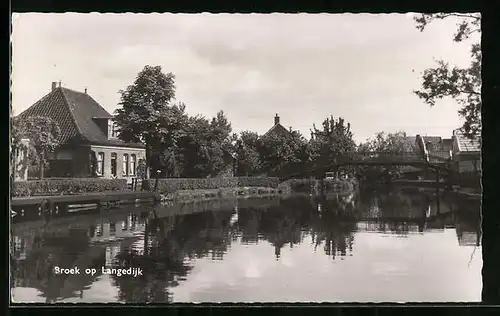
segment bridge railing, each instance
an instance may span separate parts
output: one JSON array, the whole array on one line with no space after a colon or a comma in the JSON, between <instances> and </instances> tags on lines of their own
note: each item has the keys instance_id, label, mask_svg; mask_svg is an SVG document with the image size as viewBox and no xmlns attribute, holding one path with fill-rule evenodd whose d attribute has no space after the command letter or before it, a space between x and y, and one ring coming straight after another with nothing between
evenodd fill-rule
<instances>
[{"instance_id":1,"label":"bridge railing","mask_svg":"<svg viewBox=\"0 0 500 316\"><path fill-rule=\"evenodd\" d=\"M450 152L448 151L430 151L429 154L429 161L432 162L444 162L448 161L451 157Z\"/></svg>"}]
</instances>

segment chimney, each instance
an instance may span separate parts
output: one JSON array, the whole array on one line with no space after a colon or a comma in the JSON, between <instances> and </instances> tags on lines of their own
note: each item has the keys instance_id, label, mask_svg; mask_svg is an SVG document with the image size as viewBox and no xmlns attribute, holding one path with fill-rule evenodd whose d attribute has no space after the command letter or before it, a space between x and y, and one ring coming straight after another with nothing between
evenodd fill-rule
<instances>
[{"instance_id":1,"label":"chimney","mask_svg":"<svg viewBox=\"0 0 500 316\"><path fill-rule=\"evenodd\" d=\"M87 88L85 88L84 91L85 94L87 94Z\"/></svg>"},{"instance_id":2,"label":"chimney","mask_svg":"<svg viewBox=\"0 0 500 316\"><path fill-rule=\"evenodd\" d=\"M280 118L277 113L274 118L274 125L276 125L280 124Z\"/></svg>"},{"instance_id":3,"label":"chimney","mask_svg":"<svg viewBox=\"0 0 500 316\"><path fill-rule=\"evenodd\" d=\"M52 84L51 91L55 90L57 87L57 83L56 82L52 82Z\"/></svg>"},{"instance_id":4,"label":"chimney","mask_svg":"<svg viewBox=\"0 0 500 316\"><path fill-rule=\"evenodd\" d=\"M59 86L60 88L62 83L60 79L59 84Z\"/></svg>"}]
</instances>

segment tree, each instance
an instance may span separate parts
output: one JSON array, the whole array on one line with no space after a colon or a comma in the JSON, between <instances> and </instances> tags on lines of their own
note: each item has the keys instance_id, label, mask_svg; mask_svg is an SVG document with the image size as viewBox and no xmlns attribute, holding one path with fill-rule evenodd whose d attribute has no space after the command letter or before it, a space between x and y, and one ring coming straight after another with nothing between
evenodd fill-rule
<instances>
[{"instance_id":1,"label":"tree","mask_svg":"<svg viewBox=\"0 0 500 316\"><path fill-rule=\"evenodd\" d=\"M258 150L261 159L263 171L280 174L293 173L299 171L298 168L302 168L305 163L306 163L308 156L306 158L306 141L299 131L290 130L290 133L286 134L274 134L266 135L260 138Z\"/></svg>"},{"instance_id":2,"label":"tree","mask_svg":"<svg viewBox=\"0 0 500 316\"><path fill-rule=\"evenodd\" d=\"M236 150L237 160L237 175L241 176L245 176L254 175L261 172L261 158L258 151L259 145L259 135L256 133L248 131L242 131L237 140Z\"/></svg>"},{"instance_id":3,"label":"tree","mask_svg":"<svg viewBox=\"0 0 500 316\"><path fill-rule=\"evenodd\" d=\"M210 157L209 162L208 169L213 177L223 170L228 164L232 162L232 154L234 153L231 122L230 124L223 111L219 111L210 123L210 132L208 135L208 145Z\"/></svg>"},{"instance_id":4,"label":"tree","mask_svg":"<svg viewBox=\"0 0 500 316\"><path fill-rule=\"evenodd\" d=\"M409 141L406 133L401 131L394 133L389 133L379 132L374 137L359 145L358 151L363 152L383 152L389 154L416 153L420 153L419 148L415 141ZM400 177L402 172L402 166L392 166L388 167L382 166L363 166L358 169L359 174L366 180L370 181L389 180Z\"/></svg>"},{"instance_id":5,"label":"tree","mask_svg":"<svg viewBox=\"0 0 500 316\"><path fill-rule=\"evenodd\" d=\"M477 136L481 128L481 49L479 43L474 43L471 48L471 54L472 60L470 66L466 68L450 67L449 64L443 61L438 61L437 67L426 69L423 73L421 90L413 91L417 96L430 106L434 106L437 100L446 97L450 97L457 101L461 108L458 112L461 117L465 120L462 128L465 134L470 138ZM456 42L461 42L470 38L472 34L481 32L480 28L481 18L480 14L466 14L440 13L438 14L424 14L414 17L418 30L423 31L432 21L441 20L450 17L457 17L461 19L457 27L457 31L452 39Z\"/></svg>"},{"instance_id":6,"label":"tree","mask_svg":"<svg viewBox=\"0 0 500 316\"><path fill-rule=\"evenodd\" d=\"M11 170L11 174L13 177L15 173L16 163L16 152L23 149L23 146L21 141L22 137L22 132L20 127L19 120L13 117L12 116L12 107L11 109L11 116L12 118L10 122L11 126L11 131L10 135L11 137L11 149L10 153L11 165L10 163Z\"/></svg>"},{"instance_id":7,"label":"tree","mask_svg":"<svg viewBox=\"0 0 500 316\"><path fill-rule=\"evenodd\" d=\"M210 120L203 116L199 115L192 117L188 119L185 132L179 141L178 149L175 153L179 161L179 167L183 170L179 173L186 177L200 177L215 176L225 168L232 160L231 156L234 151L233 146L233 137L231 133L231 125L221 110L215 117Z\"/></svg>"},{"instance_id":8,"label":"tree","mask_svg":"<svg viewBox=\"0 0 500 316\"><path fill-rule=\"evenodd\" d=\"M171 73L163 74L161 66L151 66L147 65L137 76L133 84L128 86L125 90L119 91L121 98L119 103L122 107L116 110L114 119L118 128L119 138L125 141L138 142L143 142L146 146L146 162L149 167L159 167L151 165L153 161L158 165L163 152L170 145L175 145L176 141L179 137L187 118L184 104L174 105L171 103L175 98L175 76Z\"/></svg>"},{"instance_id":9,"label":"tree","mask_svg":"<svg viewBox=\"0 0 500 316\"><path fill-rule=\"evenodd\" d=\"M26 138L30 140L30 149L29 154L31 158L36 160L38 164L40 173L39 175L40 179L43 179L45 166L47 162L47 159L52 152L56 149L59 144L59 140L61 133L59 126L55 121L47 117L37 116L31 116L21 120L17 118L13 120L13 135L14 141L19 147L20 138Z\"/></svg>"},{"instance_id":10,"label":"tree","mask_svg":"<svg viewBox=\"0 0 500 316\"><path fill-rule=\"evenodd\" d=\"M206 169L209 162L209 151L207 145L206 138L210 131L210 126L209 121L204 117L200 115L188 118L188 122L185 135L179 141L178 157L180 163L179 166L179 172L184 177L206 177L209 173Z\"/></svg>"},{"instance_id":11,"label":"tree","mask_svg":"<svg viewBox=\"0 0 500 316\"><path fill-rule=\"evenodd\" d=\"M408 138L406 133L402 131L394 133L387 133L381 132L377 133L373 138L369 139L364 143L360 144L358 150L362 152L370 151L379 152L385 152L389 154L414 153L417 148L414 143L408 141Z\"/></svg>"},{"instance_id":12,"label":"tree","mask_svg":"<svg viewBox=\"0 0 500 316\"><path fill-rule=\"evenodd\" d=\"M322 170L335 161L338 156L352 154L356 149L356 145L353 139L350 123L346 123L344 119L340 117L336 119L332 116L325 118L322 124L323 129L318 129L313 123L312 137L309 143L310 158L314 166L318 169Z\"/></svg>"}]
</instances>

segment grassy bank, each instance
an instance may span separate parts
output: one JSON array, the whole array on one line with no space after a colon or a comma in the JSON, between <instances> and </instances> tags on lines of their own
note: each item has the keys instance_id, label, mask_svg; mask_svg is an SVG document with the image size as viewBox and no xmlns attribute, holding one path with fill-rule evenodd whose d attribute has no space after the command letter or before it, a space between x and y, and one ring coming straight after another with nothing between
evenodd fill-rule
<instances>
[{"instance_id":1,"label":"grassy bank","mask_svg":"<svg viewBox=\"0 0 500 316\"><path fill-rule=\"evenodd\" d=\"M158 179L158 183L156 184L156 179L143 180L143 188L146 190L154 190L156 186L156 191L163 194L168 194L183 190L210 190L224 188L262 187L269 188L277 188L279 183L279 179L274 177L229 177L225 178L221 177L222 178L176 178Z\"/></svg>"},{"instance_id":2,"label":"grassy bank","mask_svg":"<svg viewBox=\"0 0 500 316\"><path fill-rule=\"evenodd\" d=\"M169 201L177 201L181 202L194 200L207 199L239 197L262 197L280 195L284 193L282 190L273 188L263 187L237 187L235 188L204 189L185 190L181 190L171 193L163 194L163 199Z\"/></svg>"},{"instance_id":3,"label":"grassy bank","mask_svg":"<svg viewBox=\"0 0 500 316\"><path fill-rule=\"evenodd\" d=\"M312 194L319 195L321 192L321 181L314 179L291 179L286 181L279 184L278 189L284 193L282 194ZM358 183L354 180L347 180L325 179L323 182L324 189L324 193L337 193L354 191L358 187Z\"/></svg>"}]
</instances>

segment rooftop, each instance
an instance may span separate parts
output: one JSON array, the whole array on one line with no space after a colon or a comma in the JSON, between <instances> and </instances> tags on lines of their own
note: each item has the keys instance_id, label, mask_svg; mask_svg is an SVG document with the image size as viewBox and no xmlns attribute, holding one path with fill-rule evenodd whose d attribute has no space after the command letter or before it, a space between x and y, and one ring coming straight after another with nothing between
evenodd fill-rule
<instances>
[{"instance_id":1,"label":"rooftop","mask_svg":"<svg viewBox=\"0 0 500 316\"><path fill-rule=\"evenodd\" d=\"M19 119L32 116L42 116L49 117L58 123L61 130L61 143L64 144L70 142L86 142L94 144L113 146L143 147L143 144L131 143L127 143L118 139L108 139L107 136L96 123L94 119L98 118L107 119L114 117L109 113L87 93L75 91L61 86L57 87L53 86L52 91L19 115Z\"/></svg>"},{"instance_id":2,"label":"rooftop","mask_svg":"<svg viewBox=\"0 0 500 316\"><path fill-rule=\"evenodd\" d=\"M280 118L277 113L276 116L274 118L274 125L262 136L264 137L272 134L276 135L280 135L284 136L291 135L291 134L290 130L288 130L283 126L280 123Z\"/></svg>"},{"instance_id":3,"label":"rooftop","mask_svg":"<svg viewBox=\"0 0 500 316\"><path fill-rule=\"evenodd\" d=\"M457 141L458 146L458 150L461 152L480 152L481 150L481 145L480 143L481 135L478 134L475 138L476 139L471 139L465 136L465 134L459 130L454 130L453 134Z\"/></svg>"}]
</instances>

